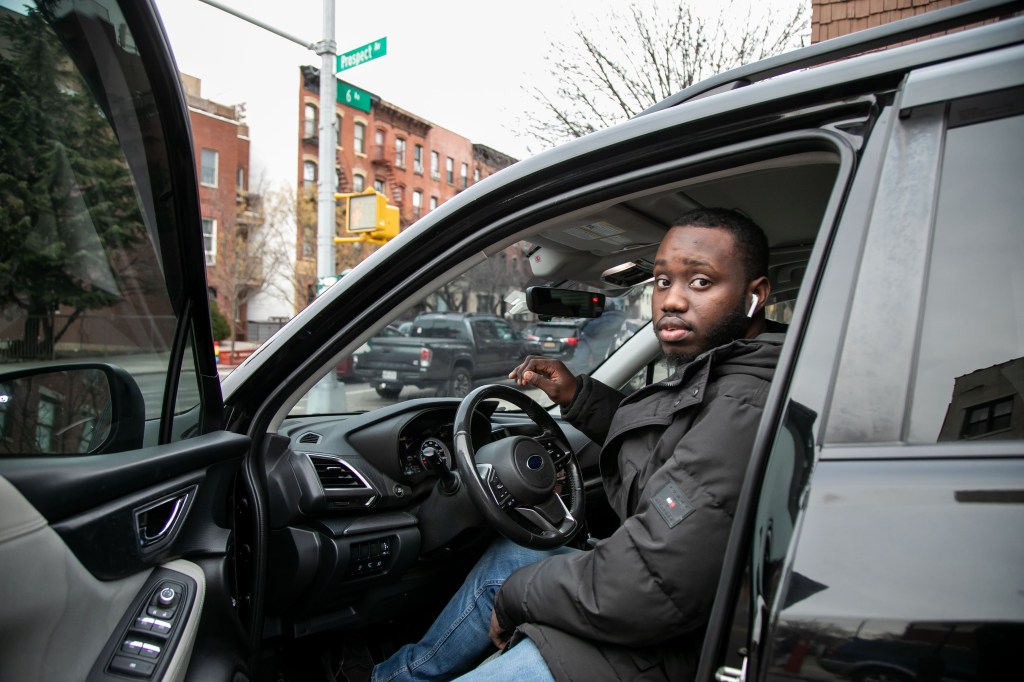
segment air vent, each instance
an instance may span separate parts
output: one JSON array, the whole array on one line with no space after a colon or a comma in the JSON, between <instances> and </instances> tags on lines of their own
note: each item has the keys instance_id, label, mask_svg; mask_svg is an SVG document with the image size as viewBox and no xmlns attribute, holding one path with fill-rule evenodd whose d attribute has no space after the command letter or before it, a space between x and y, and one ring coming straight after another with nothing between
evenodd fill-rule
<instances>
[{"instance_id":1,"label":"air vent","mask_svg":"<svg viewBox=\"0 0 1024 682\"><path fill-rule=\"evenodd\" d=\"M324 491L337 490L369 489L368 485L358 473L350 466L339 459L327 456L310 455L309 459L313 464Z\"/></svg>"},{"instance_id":2,"label":"air vent","mask_svg":"<svg viewBox=\"0 0 1024 682\"><path fill-rule=\"evenodd\" d=\"M314 432L306 432L299 437L298 442L302 444L319 444L322 439L322 435Z\"/></svg>"}]
</instances>

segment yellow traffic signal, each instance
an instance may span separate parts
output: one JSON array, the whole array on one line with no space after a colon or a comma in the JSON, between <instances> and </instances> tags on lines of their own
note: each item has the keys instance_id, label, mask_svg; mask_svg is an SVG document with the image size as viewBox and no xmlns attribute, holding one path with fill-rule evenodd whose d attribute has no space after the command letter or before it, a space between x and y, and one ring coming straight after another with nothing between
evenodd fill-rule
<instances>
[{"instance_id":1,"label":"yellow traffic signal","mask_svg":"<svg viewBox=\"0 0 1024 682\"><path fill-rule=\"evenodd\" d=\"M335 238L335 243L367 242L383 244L398 235L400 228L400 213L398 207L388 205L385 195L373 190L360 193L335 194L336 200L346 202L346 231L357 236L350 238Z\"/></svg>"}]
</instances>

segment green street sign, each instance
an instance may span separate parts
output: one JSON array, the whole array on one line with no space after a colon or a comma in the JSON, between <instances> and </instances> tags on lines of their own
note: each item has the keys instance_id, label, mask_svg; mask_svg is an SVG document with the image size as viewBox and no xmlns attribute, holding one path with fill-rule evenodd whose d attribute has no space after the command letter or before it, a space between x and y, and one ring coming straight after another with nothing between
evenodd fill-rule
<instances>
[{"instance_id":1,"label":"green street sign","mask_svg":"<svg viewBox=\"0 0 1024 682\"><path fill-rule=\"evenodd\" d=\"M385 55L387 51L387 39L384 37L377 40L337 56L336 59L336 72L340 72Z\"/></svg>"},{"instance_id":2,"label":"green street sign","mask_svg":"<svg viewBox=\"0 0 1024 682\"><path fill-rule=\"evenodd\" d=\"M338 102L363 111L367 113L371 112L371 95L367 92L342 82L337 82L337 89L336 98Z\"/></svg>"}]
</instances>

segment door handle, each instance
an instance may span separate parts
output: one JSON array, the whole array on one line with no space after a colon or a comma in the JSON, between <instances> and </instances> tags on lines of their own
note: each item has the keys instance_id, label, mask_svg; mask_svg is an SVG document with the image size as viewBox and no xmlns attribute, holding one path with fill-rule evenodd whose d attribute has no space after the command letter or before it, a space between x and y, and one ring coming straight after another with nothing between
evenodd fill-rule
<instances>
[{"instance_id":1,"label":"door handle","mask_svg":"<svg viewBox=\"0 0 1024 682\"><path fill-rule=\"evenodd\" d=\"M136 533L141 547L147 547L169 538L180 525L195 489L195 485L187 490L170 496L136 510L135 517Z\"/></svg>"}]
</instances>

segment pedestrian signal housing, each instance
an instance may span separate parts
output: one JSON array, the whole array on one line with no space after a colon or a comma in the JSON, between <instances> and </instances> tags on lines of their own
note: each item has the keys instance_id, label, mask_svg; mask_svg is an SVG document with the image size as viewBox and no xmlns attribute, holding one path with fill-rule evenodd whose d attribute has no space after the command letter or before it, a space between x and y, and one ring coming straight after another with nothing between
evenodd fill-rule
<instances>
[{"instance_id":1,"label":"pedestrian signal housing","mask_svg":"<svg viewBox=\"0 0 1024 682\"><path fill-rule=\"evenodd\" d=\"M340 193L335 195L336 201L345 203L345 225L347 232L357 236L349 238L335 238L335 243L367 242L383 244L398 235L400 228L400 215L398 207L388 205L385 195L373 190L360 193Z\"/></svg>"}]
</instances>

